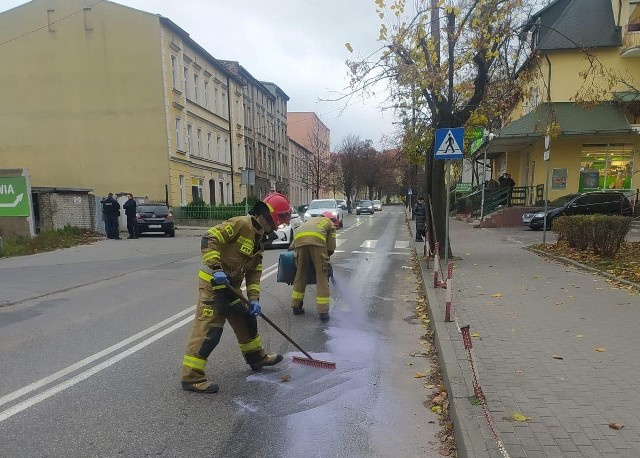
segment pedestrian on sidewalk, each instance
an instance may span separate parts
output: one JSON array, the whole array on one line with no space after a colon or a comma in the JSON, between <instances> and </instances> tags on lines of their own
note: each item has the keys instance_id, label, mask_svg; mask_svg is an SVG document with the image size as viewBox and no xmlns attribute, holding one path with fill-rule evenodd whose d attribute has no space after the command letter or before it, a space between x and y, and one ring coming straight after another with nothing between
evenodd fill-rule
<instances>
[{"instance_id":1,"label":"pedestrian on sidewalk","mask_svg":"<svg viewBox=\"0 0 640 458\"><path fill-rule=\"evenodd\" d=\"M138 239L139 237L138 226L136 216L136 210L137 204L131 193L127 193L127 201L123 205L127 219L127 229L129 233L128 239Z\"/></svg>"},{"instance_id":2,"label":"pedestrian on sidewalk","mask_svg":"<svg viewBox=\"0 0 640 458\"><path fill-rule=\"evenodd\" d=\"M307 275L311 266L315 269L316 281L316 307L321 321L325 322L330 319L329 311L330 307L330 294L328 281L329 271L329 261L336 248L336 228L339 224L333 213L326 211L321 216L309 218L299 229L289 249L295 250L296 272L293 285L292 298L292 310L294 315L304 314L303 301L308 280Z\"/></svg>"},{"instance_id":3,"label":"pedestrian on sidewalk","mask_svg":"<svg viewBox=\"0 0 640 458\"><path fill-rule=\"evenodd\" d=\"M219 386L206 378L205 369L209 357L220 341L224 325L228 321L235 333L240 350L246 363L255 371L278 364L284 357L280 354L267 354L263 348L257 325L257 316L261 314L260 295L260 285L265 237L283 223L289 224L291 204L284 198L281 207L275 208L270 204L260 201L256 202L247 216L234 217L209 229L201 241L202 265L199 272L199 295L193 324L183 361L181 381L183 390L201 393L217 393ZM238 290L244 280L246 284L247 296L250 303L249 308L227 288L227 283Z\"/></svg>"},{"instance_id":4,"label":"pedestrian on sidewalk","mask_svg":"<svg viewBox=\"0 0 640 458\"><path fill-rule=\"evenodd\" d=\"M415 217L416 224L416 228L415 241L419 242L423 241L423 235L425 234L426 224L426 209L424 199L422 196L419 196L413 210Z\"/></svg>"}]
</instances>

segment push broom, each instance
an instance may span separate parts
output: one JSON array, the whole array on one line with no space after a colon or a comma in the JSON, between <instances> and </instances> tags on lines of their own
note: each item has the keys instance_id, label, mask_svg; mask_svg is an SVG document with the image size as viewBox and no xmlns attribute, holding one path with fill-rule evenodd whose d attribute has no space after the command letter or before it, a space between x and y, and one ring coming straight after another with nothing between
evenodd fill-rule
<instances>
[{"instance_id":1,"label":"push broom","mask_svg":"<svg viewBox=\"0 0 640 458\"><path fill-rule=\"evenodd\" d=\"M307 357L305 358L293 356L292 361L296 363L318 368L333 370L336 369L336 363L334 362L319 360L314 358L302 348L289 336L266 316L262 313L259 315L272 327ZM242 292L235 288L227 281L226 285L245 305L249 306L250 304L249 300L242 294Z\"/></svg>"}]
</instances>

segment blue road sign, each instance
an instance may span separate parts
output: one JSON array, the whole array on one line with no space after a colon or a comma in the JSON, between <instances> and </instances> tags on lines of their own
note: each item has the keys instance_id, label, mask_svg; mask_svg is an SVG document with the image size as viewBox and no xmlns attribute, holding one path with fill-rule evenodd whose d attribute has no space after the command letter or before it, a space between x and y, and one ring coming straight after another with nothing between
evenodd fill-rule
<instances>
[{"instance_id":1,"label":"blue road sign","mask_svg":"<svg viewBox=\"0 0 640 458\"><path fill-rule=\"evenodd\" d=\"M436 129L435 136L435 145L436 147L434 157L436 159L463 159L464 133L464 128L446 128L444 129Z\"/></svg>"}]
</instances>

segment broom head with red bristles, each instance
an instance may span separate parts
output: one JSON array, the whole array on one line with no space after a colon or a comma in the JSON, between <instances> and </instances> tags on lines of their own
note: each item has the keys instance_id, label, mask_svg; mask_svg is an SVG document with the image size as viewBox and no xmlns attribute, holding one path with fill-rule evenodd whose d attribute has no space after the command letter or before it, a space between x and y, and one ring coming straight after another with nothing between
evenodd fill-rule
<instances>
[{"instance_id":1,"label":"broom head with red bristles","mask_svg":"<svg viewBox=\"0 0 640 458\"><path fill-rule=\"evenodd\" d=\"M334 362L319 360L311 358L307 358L295 356L292 357L292 362L295 363L317 368L321 368L331 370L336 370L336 363Z\"/></svg>"}]
</instances>

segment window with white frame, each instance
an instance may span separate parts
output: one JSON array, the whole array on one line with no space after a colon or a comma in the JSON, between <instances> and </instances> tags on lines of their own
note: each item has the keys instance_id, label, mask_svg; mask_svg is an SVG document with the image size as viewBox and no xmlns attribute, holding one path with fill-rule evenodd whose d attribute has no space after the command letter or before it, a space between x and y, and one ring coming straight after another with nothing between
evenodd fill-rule
<instances>
[{"instance_id":1,"label":"window with white frame","mask_svg":"<svg viewBox=\"0 0 640 458\"><path fill-rule=\"evenodd\" d=\"M208 85L209 85L208 81L205 80L204 83L204 105L207 109L209 106L209 102Z\"/></svg>"},{"instance_id":2,"label":"window with white frame","mask_svg":"<svg viewBox=\"0 0 640 458\"><path fill-rule=\"evenodd\" d=\"M198 74L194 72L194 99L197 103L199 100L199 78Z\"/></svg>"},{"instance_id":3,"label":"window with white frame","mask_svg":"<svg viewBox=\"0 0 640 458\"><path fill-rule=\"evenodd\" d=\"M227 118L228 114L227 105L227 96L226 92L222 92L222 116L225 118Z\"/></svg>"},{"instance_id":4,"label":"window with white frame","mask_svg":"<svg viewBox=\"0 0 640 458\"><path fill-rule=\"evenodd\" d=\"M185 66L183 69L183 78L184 90L184 94L186 98L189 98L189 94L188 75L188 67Z\"/></svg>"},{"instance_id":5,"label":"window with white frame","mask_svg":"<svg viewBox=\"0 0 640 458\"><path fill-rule=\"evenodd\" d=\"M228 163L228 158L230 154L229 147L229 141L230 140L226 139L224 141L224 162L227 163Z\"/></svg>"},{"instance_id":6,"label":"window with white frame","mask_svg":"<svg viewBox=\"0 0 640 458\"><path fill-rule=\"evenodd\" d=\"M218 114L219 100L218 101L219 96L219 92L218 88L215 88L214 91L214 113Z\"/></svg>"},{"instance_id":7,"label":"window with white frame","mask_svg":"<svg viewBox=\"0 0 640 458\"><path fill-rule=\"evenodd\" d=\"M211 159L212 137L212 135L209 131L207 134L207 156L205 156L209 159Z\"/></svg>"},{"instance_id":8,"label":"window with white frame","mask_svg":"<svg viewBox=\"0 0 640 458\"><path fill-rule=\"evenodd\" d=\"M231 185L228 181L226 184L226 196L227 204L231 204L232 203L231 200L232 195L231 190Z\"/></svg>"},{"instance_id":9,"label":"window with white frame","mask_svg":"<svg viewBox=\"0 0 640 458\"><path fill-rule=\"evenodd\" d=\"M179 184L180 198L180 202L181 206L186 206L186 194L185 183L185 179L183 175L179 175Z\"/></svg>"},{"instance_id":10,"label":"window with white frame","mask_svg":"<svg viewBox=\"0 0 640 458\"><path fill-rule=\"evenodd\" d=\"M222 137L218 136L216 138L216 148L217 160L220 161L221 161L222 152L221 149L222 147L221 138Z\"/></svg>"},{"instance_id":11,"label":"window with white frame","mask_svg":"<svg viewBox=\"0 0 640 458\"><path fill-rule=\"evenodd\" d=\"M191 124L187 124L186 137L186 142L187 152L190 153L192 152L192 126Z\"/></svg>"},{"instance_id":12,"label":"window with white frame","mask_svg":"<svg viewBox=\"0 0 640 458\"><path fill-rule=\"evenodd\" d=\"M179 150L183 150L182 139L182 120L178 117L175 118L176 141L176 149Z\"/></svg>"},{"instance_id":13,"label":"window with white frame","mask_svg":"<svg viewBox=\"0 0 640 458\"><path fill-rule=\"evenodd\" d=\"M202 131L199 127L197 130L197 149L196 154L201 157L202 157Z\"/></svg>"},{"instance_id":14,"label":"window with white frame","mask_svg":"<svg viewBox=\"0 0 640 458\"><path fill-rule=\"evenodd\" d=\"M171 62L172 82L173 88L178 90L179 89L178 84L179 79L178 76L178 68L177 57L173 55L171 55Z\"/></svg>"},{"instance_id":15,"label":"window with white frame","mask_svg":"<svg viewBox=\"0 0 640 458\"><path fill-rule=\"evenodd\" d=\"M204 200L203 185L204 179L199 177L192 177L191 179L192 201L200 200Z\"/></svg>"}]
</instances>

